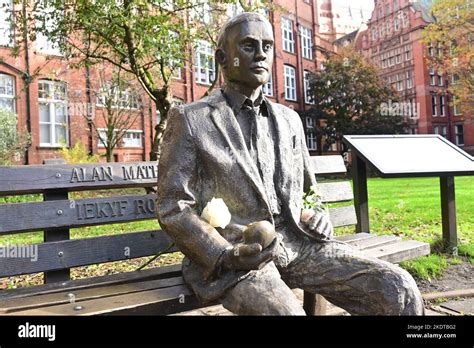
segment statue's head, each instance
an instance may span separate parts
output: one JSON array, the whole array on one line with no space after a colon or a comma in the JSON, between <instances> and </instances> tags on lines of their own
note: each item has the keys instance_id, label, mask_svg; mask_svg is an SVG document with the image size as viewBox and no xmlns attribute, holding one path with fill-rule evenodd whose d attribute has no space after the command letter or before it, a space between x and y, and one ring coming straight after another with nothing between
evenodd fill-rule
<instances>
[{"instance_id":1,"label":"statue's head","mask_svg":"<svg viewBox=\"0 0 474 348\"><path fill-rule=\"evenodd\" d=\"M255 89L268 82L272 69L274 49L274 40L272 27L268 20L263 16L257 13L244 12L230 19L224 26L221 31L218 41L218 46L215 53L216 59L222 69L225 81L231 82L243 85L249 88Z\"/></svg>"}]
</instances>

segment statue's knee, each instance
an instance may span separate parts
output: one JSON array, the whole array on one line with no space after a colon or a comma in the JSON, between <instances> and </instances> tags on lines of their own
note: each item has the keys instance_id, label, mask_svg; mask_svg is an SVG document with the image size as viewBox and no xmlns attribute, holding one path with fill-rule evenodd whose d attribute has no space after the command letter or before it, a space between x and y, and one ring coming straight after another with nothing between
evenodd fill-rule
<instances>
[{"instance_id":1,"label":"statue's knee","mask_svg":"<svg viewBox=\"0 0 474 348\"><path fill-rule=\"evenodd\" d=\"M386 290L384 293L386 294L385 298L386 302L385 307L387 311L387 315L424 315L424 308L422 296L412 276L407 271L398 267L390 271L390 276L384 276Z\"/></svg>"}]
</instances>

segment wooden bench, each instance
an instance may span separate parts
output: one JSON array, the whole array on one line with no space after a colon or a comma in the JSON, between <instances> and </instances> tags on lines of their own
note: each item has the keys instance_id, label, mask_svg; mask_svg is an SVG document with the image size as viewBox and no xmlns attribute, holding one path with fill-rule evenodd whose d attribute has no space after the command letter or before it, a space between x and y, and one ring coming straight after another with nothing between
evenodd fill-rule
<instances>
[{"instance_id":1,"label":"wooden bench","mask_svg":"<svg viewBox=\"0 0 474 348\"><path fill-rule=\"evenodd\" d=\"M99 198L70 199L71 192L133 188L149 188L154 186L157 180L157 164L152 162L128 163L0 167L0 196L7 196L37 193L44 195L42 202L0 204L0 235L38 231L44 231L44 242L29 246L37 249L37 261L27 257L0 257L0 277L44 272L45 285L0 291L0 315L101 315L170 314L201 307L189 288L183 283L180 264L137 271L84 279L70 280L70 268L155 255L161 251L172 252L177 250L165 233L160 230L135 232L70 240L70 229L81 227L155 219L155 194L121 195ZM365 253L396 263L429 253L429 245L414 241L401 241L395 237L360 233L340 238L363 249ZM349 202L353 196L350 182L334 182L317 185L326 203ZM313 158L316 176L346 172L341 156L322 156ZM353 205L330 209L331 219L335 226L348 226L357 222ZM315 303L321 310L323 301L310 294L305 294L305 308L309 314L315 314Z\"/></svg>"}]
</instances>

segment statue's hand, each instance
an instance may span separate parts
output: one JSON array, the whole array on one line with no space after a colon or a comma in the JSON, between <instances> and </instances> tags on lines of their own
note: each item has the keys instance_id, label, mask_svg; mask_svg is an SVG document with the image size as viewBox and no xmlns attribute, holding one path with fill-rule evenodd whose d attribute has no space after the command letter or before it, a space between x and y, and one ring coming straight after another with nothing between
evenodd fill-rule
<instances>
[{"instance_id":1,"label":"statue's hand","mask_svg":"<svg viewBox=\"0 0 474 348\"><path fill-rule=\"evenodd\" d=\"M305 230L316 238L322 240L328 240L332 239L334 234L334 230L332 225L327 214L321 212L317 212L313 210L304 210L302 214L301 222Z\"/></svg>"},{"instance_id":2,"label":"statue's hand","mask_svg":"<svg viewBox=\"0 0 474 348\"><path fill-rule=\"evenodd\" d=\"M262 246L258 243L248 244L236 244L233 248L226 251L223 257L222 266L223 269L232 270L243 270L245 271L261 269L265 264L269 262L278 255L279 249L279 242L276 237L271 244L266 248L262 250Z\"/></svg>"}]
</instances>

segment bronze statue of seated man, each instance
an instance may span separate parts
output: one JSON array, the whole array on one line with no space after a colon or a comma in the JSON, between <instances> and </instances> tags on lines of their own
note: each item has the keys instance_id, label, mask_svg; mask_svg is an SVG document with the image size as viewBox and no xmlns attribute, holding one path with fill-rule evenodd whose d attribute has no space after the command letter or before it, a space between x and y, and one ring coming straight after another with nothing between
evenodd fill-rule
<instances>
[{"instance_id":1,"label":"bronze statue of seated man","mask_svg":"<svg viewBox=\"0 0 474 348\"><path fill-rule=\"evenodd\" d=\"M264 16L254 13L242 13L230 19L221 31L215 56L222 69L225 84L209 96L196 102L171 110L159 164L158 197L157 205L159 222L186 257L183 263L183 277L202 302L219 301L227 309L239 315L305 315L304 311L291 289L297 287L323 296L332 303L345 309L352 314L371 315L420 315L424 313L422 297L412 277L398 266L373 258L363 256L353 248L332 238L333 228L326 214L304 211L305 220L301 222L303 195L315 182L310 165L303 127L299 115L288 107L271 102L262 94L262 87L270 77L274 53L274 38L271 25ZM218 227L202 217L203 211L212 198L221 198L230 212L230 222ZM244 239L247 227L253 223L252 228L263 233L263 239Z\"/></svg>"}]
</instances>

